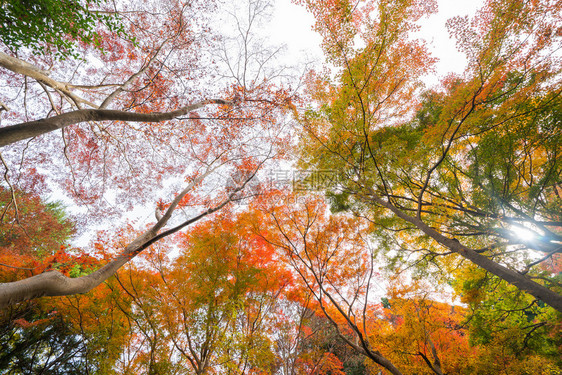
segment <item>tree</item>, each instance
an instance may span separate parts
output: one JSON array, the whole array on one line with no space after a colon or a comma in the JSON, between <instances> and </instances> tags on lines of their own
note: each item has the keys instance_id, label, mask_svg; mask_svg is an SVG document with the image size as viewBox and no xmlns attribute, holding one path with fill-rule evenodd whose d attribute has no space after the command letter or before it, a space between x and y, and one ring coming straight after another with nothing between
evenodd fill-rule
<instances>
[{"instance_id":1,"label":"tree","mask_svg":"<svg viewBox=\"0 0 562 375\"><path fill-rule=\"evenodd\" d=\"M377 257L374 243L369 242L368 222L345 215L327 215L327 208L321 199L301 196L296 206L288 207L280 203L270 205L262 203L255 208L259 211L254 230L279 249L298 275L303 288L307 288L314 300L309 306L312 315L317 315L331 325L322 329L323 334L309 341L317 348L325 348L325 344L345 343L352 354L364 358L358 362L375 372L383 369L392 373L445 374L449 373L484 374L490 371L489 361L497 363L496 372L508 367L510 373L529 373L531 363L539 363L544 374L556 373L559 369L559 352L557 336L561 323L556 311L496 277L480 279L485 271L467 263L456 265L455 278L444 278L435 273L427 282L425 274L401 272L397 275L392 267L383 273L383 265L377 265ZM450 292L447 282L452 284L461 296L461 302L470 304L468 310L445 291ZM329 352L345 364L342 348L335 344ZM376 284L387 284L385 297L381 298ZM319 362L309 361L311 366L322 363L319 358L312 356Z\"/></svg>"},{"instance_id":2,"label":"tree","mask_svg":"<svg viewBox=\"0 0 562 375\"><path fill-rule=\"evenodd\" d=\"M485 305L478 307L471 304L469 308L436 301L434 297L442 299L446 296L434 292L431 285L416 280L406 285L403 280L393 280L389 292L389 298L384 301L384 311L380 319L372 321L370 340L379 345L388 358L407 373L430 374L473 374L506 373L523 374L535 372L545 374L559 373L559 352L553 348L552 338L549 333L553 327L542 329L547 323L543 320L554 310L546 308L542 311L534 310L535 316L531 316L531 312L512 305L512 298L508 302L505 294L501 293L491 296L489 303L493 305L492 298L496 297L495 309L498 314L494 319ZM488 340L482 340L482 324L488 325ZM525 316L523 320L518 321L517 314ZM509 306L513 308L511 312L503 307ZM520 346L523 340L528 347ZM522 291L516 291L520 295L526 295Z\"/></svg>"},{"instance_id":3,"label":"tree","mask_svg":"<svg viewBox=\"0 0 562 375\"><path fill-rule=\"evenodd\" d=\"M318 106L302 114L300 120L306 135L301 145L302 165L308 169L331 170L341 172L340 182L328 189L336 208L363 216L379 227L372 235L379 238L380 249L390 254L399 249L392 262L407 268L404 258L413 253L418 265L444 264L449 266L466 259L562 312L562 296L550 276L539 276L530 270L560 251L560 159L559 150L560 136L558 116L560 106L559 65L550 53L562 36L559 29L560 3L553 1L523 2L507 1L489 1L473 20L458 18L449 21L450 31L457 37L459 49L467 54L468 66L463 77L445 77L442 88L420 94L420 76L428 71L431 60L421 45L407 37L416 18L429 11L416 2L378 2L377 18L369 19L370 10L364 5L352 9L339 2L323 14L315 4L307 4L317 15L318 27L323 32L326 51L340 70L335 83L317 74L310 75L311 98ZM524 230L535 232L532 240L516 235ZM353 41L361 37L364 45L354 48ZM513 255L530 254L525 266L520 265L523 255Z\"/></svg>"},{"instance_id":4,"label":"tree","mask_svg":"<svg viewBox=\"0 0 562 375\"><path fill-rule=\"evenodd\" d=\"M29 48L34 52L44 54L51 54L58 58L77 57L76 44L81 43L91 44L98 47L101 43L101 36L97 31L98 25L103 25L110 31L117 31L123 36L124 32L115 13L105 11L103 8L109 5L106 0L94 0L85 5L79 1L73 0L54 1L50 0L29 1L23 0L5 0L0 3L1 12L0 17L0 39L8 48L11 52L16 53L23 47Z\"/></svg>"},{"instance_id":5,"label":"tree","mask_svg":"<svg viewBox=\"0 0 562 375\"><path fill-rule=\"evenodd\" d=\"M450 305L431 300L427 289L412 285L407 288L397 291L390 291L397 297L388 299L383 314L379 319L372 322L370 340L381 347L391 361L401 368L406 373L431 374L441 374L456 373L461 374L476 373L474 363L480 355L480 347L470 345L467 329L463 326L465 314L462 307ZM403 294L401 299L396 294Z\"/></svg>"},{"instance_id":6,"label":"tree","mask_svg":"<svg viewBox=\"0 0 562 375\"><path fill-rule=\"evenodd\" d=\"M311 309L311 296L299 288L297 294L299 298L292 297L288 298L290 293L286 293L280 304L280 309L275 313L280 316L274 326L276 334L275 343L276 365L276 372L285 375L323 374L332 371L338 373L341 369L342 363L333 353L334 348L333 339L335 333L328 321ZM302 293L305 298L300 298Z\"/></svg>"},{"instance_id":7,"label":"tree","mask_svg":"<svg viewBox=\"0 0 562 375\"><path fill-rule=\"evenodd\" d=\"M61 246L65 246L74 232L74 225L67 217L59 202L47 203L42 202L39 196L19 191L10 191L0 187L0 207L1 211L0 222L0 252L12 257L27 256L39 260L48 255L53 255Z\"/></svg>"},{"instance_id":8,"label":"tree","mask_svg":"<svg viewBox=\"0 0 562 375\"><path fill-rule=\"evenodd\" d=\"M66 323L59 317L53 319L46 319L42 322L27 326L15 326L4 332L1 338L3 343L3 351L0 357L0 373L23 374L43 373L50 374L81 374L87 371L85 364L81 357L83 349L83 338L70 332Z\"/></svg>"},{"instance_id":9,"label":"tree","mask_svg":"<svg viewBox=\"0 0 562 375\"><path fill-rule=\"evenodd\" d=\"M116 373L115 369L128 338L130 329L127 320L115 303L117 288L113 292L108 285L104 285L84 295L29 302L25 308L13 309L2 317L0 339L3 349L0 359L0 373L21 374L33 374L42 372L51 374ZM109 284L117 284L112 279Z\"/></svg>"},{"instance_id":10,"label":"tree","mask_svg":"<svg viewBox=\"0 0 562 375\"><path fill-rule=\"evenodd\" d=\"M369 341L369 327L367 323L373 313L374 306L369 297L375 287L376 269L374 256L367 240L363 235L366 229L360 219L354 218L327 216L327 207L321 198L312 196L307 197L301 196L298 204L292 206L270 203L275 201L265 198L255 206L259 218L255 220L255 231L273 246L277 248L299 277L303 288L311 294L315 302L311 307L326 317L336 331L339 337L357 353L362 355L393 374L403 374L376 346Z\"/></svg>"},{"instance_id":11,"label":"tree","mask_svg":"<svg viewBox=\"0 0 562 375\"><path fill-rule=\"evenodd\" d=\"M127 316L134 324L134 333L142 339L142 343L134 346L137 356L135 373L151 373L155 372L208 374L218 372L228 374L251 373L272 373L275 366L275 358L272 342L279 301L284 291L291 284L291 275L274 260L274 251L267 243L249 232L243 217L239 217L224 209L216 220L199 224L177 239L181 251L178 257L170 260L166 255L166 249L159 246L157 251L147 253L144 257L150 267L143 269L131 269L117 277L124 293L120 293L126 307L126 300L132 300L132 309L128 310Z\"/></svg>"},{"instance_id":12,"label":"tree","mask_svg":"<svg viewBox=\"0 0 562 375\"><path fill-rule=\"evenodd\" d=\"M0 312L0 345L3 349L0 355L0 374L33 374L37 373L60 374L80 374L96 371L104 371L113 367L119 353L116 349L121 347L127 330L120 314L116 315L111 290L105 285L83 296L54 300L29 301L7 307ZM61 203L45 203L38 197L16 191L16 197L11 197L8 191L3 191L2 197L3 219L0 224L0 230L5 240L0 248L0 282L9 282L54 269L69 277L77 277L91 272L102 265L100 260L75 248L71 249L68 244L75 225L67 216Z\"/></svg>"},{"instance_id":13,"label":"tree","mask_svg":"<svg viewBox=\"0 0 562 375\"><path fill-rule=\"evenodd\" d=\"M481 347L479 358L474 364L479 371L484 372L484 368L490 370L490 358L497 358L496 371L504 368L511 373L526 373L540 370L544 373L554 373L561 370L559 333L561 322L555 311L543 303L502 280L472 265L466 265L457 271L463 274L453 286L461 295L461 300L470 307L466 312L466 325L472 345Z\"/></svg>"},{"instance_id":14,"label":"tree","mask_svg":"<svg viewBox=\"0 0 562 375\"><path fill-rule=\"evenodd\" d=\"M160 7L157 3L123 4L119 11L128 34L136 38L136 43L110 32L100 33L102 51L83 45L87 60L58 62L47 56L28 56L33 63L5 54L0 54L0 64L12 90L6 104L10 107L26 109L22 113L6 112L5 119L15 124L0 128L5 185L13 190L33 180L44 181L43 185L33 184L37 190L47 190L47 184L59 184L75 201L88 207L90 220L118 220L127 209L149 202L156 210L157 221L120 251L105 266L88 275L69 279L54 270L0 286L0 306L45 295L66 295L86 292L101 283L150 245L221 209L233 201L243 198L242 192L267 160L282 155L285 144L280 134L285 131L276 124L289 102L291 94L278 82L269 81L262 74L264 66L260 65L254 80L240 81L235 77L217 84L215 90L201 86L212 68L201 52L210 47L202 36L210 31L205 16L214 9L211 3L194 1L189 3L170 2L164 11L150 11ZM239 29L240 38L249 36L251 24ZM250 3L249 12L256 12L256 3ZM240 47L249 48L247 40L243 39ZM243 88L235 82L245 82ZM250 68L248 56L246 67Z\"/></svg>"}]
</instances>

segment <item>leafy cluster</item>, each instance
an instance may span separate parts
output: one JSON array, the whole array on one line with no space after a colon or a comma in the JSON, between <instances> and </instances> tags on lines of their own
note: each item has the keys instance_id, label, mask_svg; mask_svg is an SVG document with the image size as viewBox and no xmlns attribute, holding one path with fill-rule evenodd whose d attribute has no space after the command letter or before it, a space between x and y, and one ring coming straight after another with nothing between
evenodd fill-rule
<instances>
[{"instance_id":1,"label":"leafy cluster","mask_svg":"<svg viewBox=\"0 0 562 375\"><path fill-rule=\"evenodd\" d=\"M117 15L103 10L108 0L91 0L86 3L80 0L1 0L0 5L0 39L8 49L15 53L23 47L28 48L37 53L44 55L51 55L57 58L62 59L69 57L79 58L77 46L81 43L95 46L100 49L102 36L98 31L101 24L112 32L124 33L123 25L121 24Z\"/></svg>"},{"instance_id":2,"label":"leafy cluster","mask_svg":"<svg viewBox=\"0 0 562 375\"><path fill-rule=\"evenodd\" d=\"M102 11L106 1L0 1L0 37L13 56L0 53L10 94L7 104L21 104L22 112L2 114L16 125L0 127L4 173L0 193L0 373L14 373L331 375L390 374L560 374L562 338L562 114L561 61L555 56L562 41L562 2L558 0L488 0L474 18L453 18L447 25L468 59L463 76L444 76L438 86L425 90L422 79L434 69L425 41L414 39L420 18L436 12L435 0L297 0L313 13L330 68L307 73L302 97L276 78L287 76L266 67L278 51L255 50L249 27L270 5L250 0L247 20L235 19L239 36L207 56L203 50L221 39L211 34L204 15L218 5L205 1L114 2L139 44L123 37L119 16ZM89 252L68 245L77 227L60 203L47 203L42 195L51 182L88 209L90 218L112 223L96 235ZM306 193L255 182L267 164L286 159L292 152L311 176L299 182L318 191ZM150 203L144 222L117 223L127 209ZM198 89L216 78L214 58L224 64L230 83ZM88 60L65 62L54 75L43 71L57 69L55 58L76 57L78 46L87 51ZM314 172L332 171L338 179L315 181ZM282 126L290 110L296 122L289 132Z\"/></svg>"}]
</instances>

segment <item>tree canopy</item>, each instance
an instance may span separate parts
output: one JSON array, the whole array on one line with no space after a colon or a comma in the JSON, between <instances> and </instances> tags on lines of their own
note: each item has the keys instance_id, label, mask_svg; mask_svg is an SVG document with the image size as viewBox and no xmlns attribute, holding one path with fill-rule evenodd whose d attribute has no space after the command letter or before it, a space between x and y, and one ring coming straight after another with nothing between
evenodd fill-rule
<instances>
[{"instance_id":1,"label":"tree canopy","mask_svg":"<svg viewBox=\"0 0 562 375\"><path fill-rule=\"evenodd\" d=\"M287 375L432 374L559 374L562 370L562 89L561 82L562 2L558 0L488 0L474 16L448 19L447 28L468 62L463 73L439 75L439 83L428 87L423 81L435 72L435 59L418 33L420 20L439 11L435 0L295 0L313 16L326 61L295 68L281 64L282 49L264 36L273 6L265 0L251 0L229 8L216 1L45 1L0 1L0 80L4 89L0 96L0 159L3 169L0 194L0 374L280 374Z\"/></svg>"},{"instance_id":2,"label":"tree canopy","mask_svg":"<svg viewBox=\"0 0 562 375\"><path fill-rule=\"evenodd\" d=\"M117 14L104 8L111 4L105 0L94 0L87 3L75 0L64 0L60 1L46 0L33 1L23 0L3 0L0 4L1 13L0 18L0 38L3 44L16 54L23 47L28 48L37 53L44 54L52 54L57 58L78 57L77 44L82 43L91 44L101 49L101 34L97 31L101 25L111 31L117 31L124 36L125 32L118 20Z\"/></svg>"}]
</instances>

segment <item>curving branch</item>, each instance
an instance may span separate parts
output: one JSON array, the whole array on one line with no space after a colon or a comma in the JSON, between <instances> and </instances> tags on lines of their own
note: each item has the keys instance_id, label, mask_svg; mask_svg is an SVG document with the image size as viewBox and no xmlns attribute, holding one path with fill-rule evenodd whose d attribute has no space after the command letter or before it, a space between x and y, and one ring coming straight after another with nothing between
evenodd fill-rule
<instances>
[{"instance_id":1,"label":"curving branch","mask_svg":"<svg viewBox=\"0 0 562 375\"><path fill-rule=\"evenodd\" d=\"M316 218L309 218L302 231L296 228L301 233L300 244L293 242L274 213L271 213L276 228L282 236L283 243L278 243L262 236L263 239L272 245L284 249L289 255L289 261L295 271L299 276L312 296L316 299L322 312L344 342L359 354L363 355L384 368L394 375L402 375L403 373L388 359L380 352L371 346L367 332L361 328L357 322L349 302L347 310L326 287L326 283L330 284L325 269L330 259L315 261L314 256L310 252L311 248L318 246L314 238L309 240L310 230L314 224ZM328 299L329 303L336 309L354 335L355 340L348 337L341 332L340 325L332 314L328 311L324 297ZM298 246L302 246L304 254L298 251ZM339 246L339 240L331 246ZM297 263L303 265L305 270L301 269ZM334 293L339 294L339 290Z\"/></svg>"},{"instance_id":2,"label":"curving branch","mask_svg":"<svg viewBox=\"0 0 562 375\"><path fill-rule=\"evenodd\" d=\"M372 192L368 197L361 197L364 201L377 204L390 210L398 217L414 225L421 231L441 245L444 246L468 260L518 288L541 300L558 311L562 312L562 295L559 294L533 281L524 275L508 268L477 252L477 251L462 244L455 238L449 238L428 225L421 219L407 214L395 206L390 202L385 200L376 194L376 192Z\"/></svg>"},{"instance_id":3,"label":"curving branch","mask_svg":"<svg viewBox=\"0 0 562 375\"><path fill-rule=\"evenodd\" d=\"M135 73L130 76L126 81L119 85L112 93L107 96L99 107L99 109L106 109L117 96L123 92L139 77L146 72L157 59L160 53L164 46L171 38L165 40L155 52L153 56Z\"/></svg>"},{"instance_id":4,"label":"curving branch","mask_svg":"<svg viewBox=\"0 0 562 375\"><path fill-rule=\"evenodd\" d=\"M91 102L78 96L69 90L69 84L57 81L48 76L49 73L40 69L33 65L17 58L8 55L4 53L0 52L0 66L11 71L34 79L38 82L42 83L61 93L69 98L79 107L81 103L87 105L93 108L97 108L98 106Z\"/></svg>"},{"instance_id":5,"label":"curving branch","mask_svg":"<svg viewBox=\"0 0 562 375\"><path fill-rule=\"evenodd\" d=\"M159 233L158 232L170 219L172 211L176 208L178 203L189 191L189 187L174 199L171 206L160 220L149 229L135 238L117 257L98 270L89 275L76 278L70 278L55 270L42 273L22 280L6 283L0 283L0 309L20 302L46 296L60 296L86 293L99 285L113 275L124 265L141 252L156 242L221 209L235 199L238 192L244 189L257 172L257 168L243 183L233 190L225 200L194 217L172 228ZM190 186L195 185L195 180Z\"/></svg>"},{"instance_id":6,"label":"curving branch","mask_svg":"<svg viewBox=\"0 0 562 375\"><path fill-rule=\"evenodd\" d=\"M5 146L26 139L41 135L55 130L62 129L75 124L91 121L118 121L141 122L160 122L177 118L195 110L210 104L229 105L233 105L234 103L220 99L208 99L181 108L170 112L163 112L141 113L116 110L94 109L82 109L39 120L22 123L0 128L0 147Z\"/></svg>"}]
</instances>

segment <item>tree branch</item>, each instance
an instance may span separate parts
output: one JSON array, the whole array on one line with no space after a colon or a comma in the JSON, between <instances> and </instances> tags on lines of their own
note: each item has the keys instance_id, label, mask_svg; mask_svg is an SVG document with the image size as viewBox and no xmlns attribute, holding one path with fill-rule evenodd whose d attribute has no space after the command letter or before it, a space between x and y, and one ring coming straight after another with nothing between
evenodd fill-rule
<instances>
[{"instance_id":1,"label":"tree branch","mask_svg":"<svg viewBox=\"0 0 562 375\"><path fill-rule=\"evenodd\" d=\"M170 112L161 112L143 113L114 110L94 109L86 109L78 110L39 120L27 122L0 128L0 147L4 146L29 138L41 135L55 130L62 129L75 124L91 121L119 121L142 122L159 122L173 119L210 104L228 105L232 105L231 102L220 99L208 99L181 108Z\"/></svg>"},{"instance_id":2,"label":"tree branch","mask_svg":"<svg viewBox=\"0 0 562 375\"><path fill-rule=\"evenodd\" d=\"M410 216L400 210L389 202L374 194L363 198L386 208L393 212L398 217L414 225L423 232L440 244L446 247L484 269L522 290L534 296L562 313L562 295L559 294L535 282L521 274L510 269L476 252L475 250L463 245L455 238L448 238L433 228L429 226L419 218Z\"/></svg>"},{"instance_id":3,"label":"tree branch","mask_svg":"<svg viewBox=\"0 0 562 375\"><path fill-rule=\"evenodd\" d=\"M0 309L19 302L33 299L44 296L59 296L85 293L99 285L113 275L124 265L141 252L156 242L213 213L221 209L233 200L238 192L244 189L247 184L257 173L257 168L242 184L232 191L223 202L180 224L159 234L157 232L166 222L168 218L163 218L152 227L134 239L130 244L125 247L124 251L106 265L89 275L76 278L70 278L57 271L50 271L18 281L0 284Z\"/></svg>"},{"instance_id":4,"label":"tree branch","mask_svg":"<svg viewBox=\"0 0 562 375\"><path fill-rule=\"evenodd\" d=\"M53 88L69 98L78 105L81 103L89 105L90 107L97 108L97 105L89 101L79 97L69 90L68 85L65 83L60 82L48 77L48 72L42 70L24 61L0 52L0 66L5 68L13 72L32 78Z\"/></svg>"}]
</instances>

